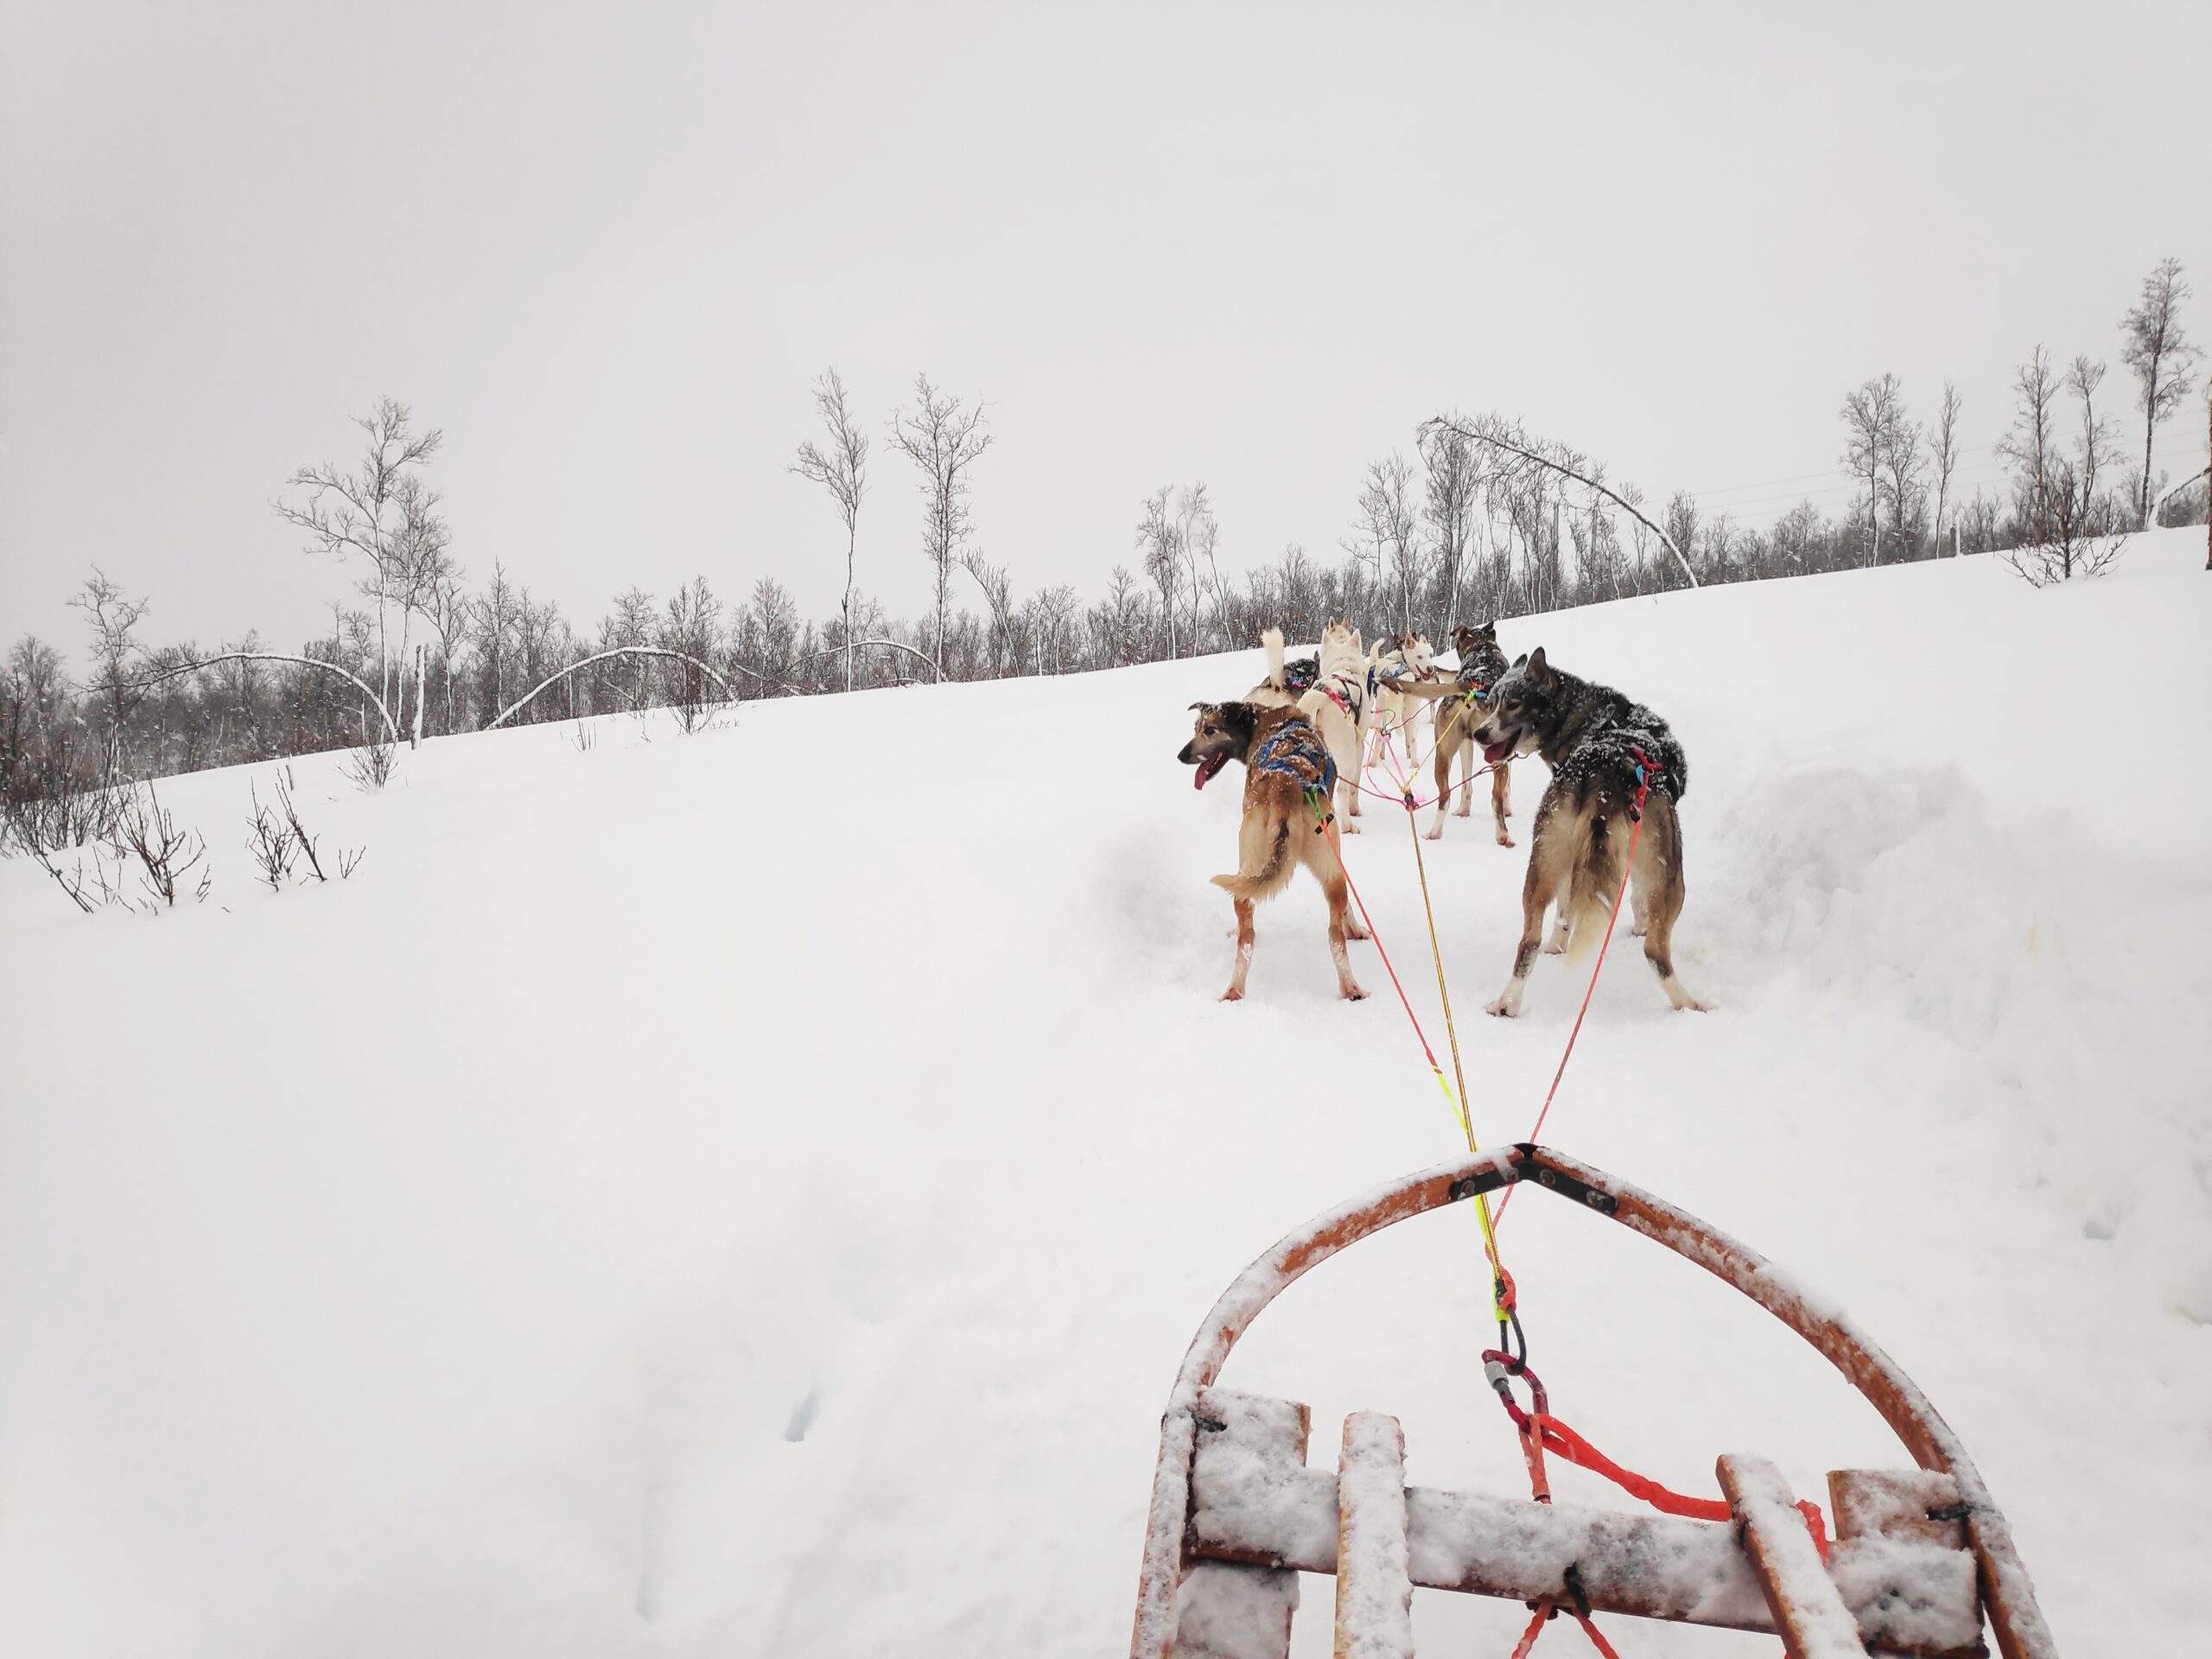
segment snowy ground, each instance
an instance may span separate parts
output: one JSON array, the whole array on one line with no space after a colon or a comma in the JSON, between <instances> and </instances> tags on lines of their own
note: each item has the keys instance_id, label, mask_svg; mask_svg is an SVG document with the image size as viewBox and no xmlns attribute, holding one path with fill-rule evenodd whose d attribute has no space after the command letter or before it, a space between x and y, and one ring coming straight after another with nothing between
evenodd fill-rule
<instances>
[{"instance_id":1,"label":"snowy ground","mask_svg":"<svg viewBox=\"0 0 2212 1659\"><path fill-rule=\"evenodd\" d=\"M1237 782L1195 794L1174 759L1192 700L1249 686L1258 652L1107 675L756 705L705 736L628 719L435 742L365 798L324 758L297 766L312 827L369 856L343 886L257 889L243 852L248 771L175 779L162 797L214 845L213 899L168 917L79 916L22 861L0 865L0 1649L48 1658L1114 1653L1124 1648L1160 1408L1198 1319L1243 1263L1313 1211L1455 1149L1452 1126L1370 945L1352 947L1368 1001L1336 1002L1311 882L1264 912L1249 1002L1222 1006ZM2107 579L2038 594L1986 559L1723 589L1506 623L1503 641L1628 690L1671 718L1693 757L1681 972L1719 1012L1675 1015L1631 950L1611 960L1546 1138L1701 1212L1847 1307L1929 1390L2006 1506L2067 1654L2183 1653L2212 1630L2212 836L2202 714L2212 702L2212 590L2199 530L2141 540ZM1809 1495L1830 1466L1902 1461L1869 1408L1761 1313L1647 1243L1535 1196L1514 1205L1503 1237L1557 1410L1624 1461L1697 1491L1722 1449L1764 1451ZM1486 1336L1471 1215L1412 1223L1317 1272L1262 1320L1225 1380L1313 1402L1318 1459L1355 1407L1401 1414L1416 1482L1525 1491L1512 1442L1472 1357ZM1574 1012L1567 970L1546 957L1517 1024L1480 1017L1508 967L1521 867L1471 821L1427 849L1481 1134L1523 1135ZM1438 1038L1403 817L1372 809L1351 867ZM1422 1592L1415 1630L1430 1651L1505 1652L1521 1610ZM1772 1641L1611 1621L1630 1654L1771 1653ZM1298 1650L1327 1651L1326 1581L1309 1584ZM1541 792L1535 761L1516 772L1517 827ZM1611 1501L1571 1469L1562 1494Z\"/></svg>"}]
</instances>

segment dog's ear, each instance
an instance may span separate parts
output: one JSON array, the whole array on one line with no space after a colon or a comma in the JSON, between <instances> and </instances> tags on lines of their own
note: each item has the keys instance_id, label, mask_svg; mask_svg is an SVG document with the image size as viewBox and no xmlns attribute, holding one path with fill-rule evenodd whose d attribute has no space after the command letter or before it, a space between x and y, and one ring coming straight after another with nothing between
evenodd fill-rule
<instances>
[{"instance_id":1,"label":"dog's ear","mask_svg":"<svg viewBox=\"0 0 2212 1659\"><path fill-rule=\"evenodd\" d=\"M1477 639L1495 642L1497 626L1494 621L1484 624L1480 628L1472 631Z\"/></svg>"},{"instance_id":2,"label":"dog's ear","mask_svg":"<svg viewBox=\"0 0 2212 1659\"><path fill-rule=\"evenodd\" d=\"M1539 645L1529 658L1527 664L1529 677L1540 685L1548 687L1553 683L1554 672L1548 663L1544 648Z\"/></svg>"},{"instance_id":3,"label":"dog's ear","mask_svg":"<svg viewBox=\"0 0 2212 1659\"><path fill-rule=\"evenodd\" d=\"M1511 665L1515 668L1522 668L1529 661L1528 654L1524 652L1515 658Z\"/></svg>"}]
</instances>

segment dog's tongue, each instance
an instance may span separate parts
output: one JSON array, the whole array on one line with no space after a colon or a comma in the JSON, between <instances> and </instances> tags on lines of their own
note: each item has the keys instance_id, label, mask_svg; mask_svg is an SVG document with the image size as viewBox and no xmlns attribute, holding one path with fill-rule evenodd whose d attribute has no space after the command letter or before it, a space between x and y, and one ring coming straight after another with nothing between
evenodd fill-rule
<instances>
[{"instance_id":1,"label":"dog's tongue","mask_svg":"<svg viewBox=\"0 0 2212 1659\"><path fill-rule=\"evenodd\" d=\"M1509 741L1501 741L1485 745L1483 752L1486 763L1494 766L1504 760L1508 754L1511 747Z\"/></svg>"},{"instance_id":2,"label":"dog's tongue","mask_svg":"<svg viewBox=\"0 0 2212 1659\"><path fill-rule=\"evenodd\" d=\"M1201 762L1194 773L1194 790L1202 790L1211 778L1226 765L1225 757L1213 757Z\"/></svg>"}]
</instances>

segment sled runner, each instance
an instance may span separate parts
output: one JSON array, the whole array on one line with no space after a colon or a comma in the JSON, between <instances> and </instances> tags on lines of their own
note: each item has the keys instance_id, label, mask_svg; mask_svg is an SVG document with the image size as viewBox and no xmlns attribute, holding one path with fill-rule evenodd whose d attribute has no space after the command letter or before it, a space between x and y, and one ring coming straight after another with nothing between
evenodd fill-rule
<instances>
[{"instance_id":1,"label":"sled runner","mask_svg":"<svg viewBox=\"0 0 2212 1659\"><path fill-rule=\"evenodd\" d=\"M2006 1525L1963 1446L1913 1382L1846 1319L1811 1306L1762 1258L1686 1212L1558 1152L1525 1143L1414 1174L1308 1222L1249 1267L1218 1300L1186 1354L1165 1414L1141 1573L1131 1659L1283 1659L1301 1572L1334 1574L1338 1659L1395 1659L1412 1653L1409 1603L1414 1586L1521 1600L1535 1613L1516 1654L1524 1656L1553 1615L1579 1623L1600 1653L1613 1651L1591 1616L1609 1613L1779 1634L1797 1659L1898 1653L1950 1659L1983 1654L1984 1618L2002 1659L2055 1659L2056 1649ZM1723 1455L1716 1471L1725 1500L1687 1498L1618 1468L1548 1414L1543 1390L1520 1356L1485 1353L1490 1376L1521 1436L1535 1500L1408 1487L1400 1425L1384 1414L1358 1411L1344 1421L1337 1468L1307 1467L1308 1408L1213 1386L1231 1349L1262 1309L1307 1269L1382 1227L1525 1180L1645 1235L1732 1285L1795 1331L1840 1370L1897 1433L1916 1468L1830 1473L1831 1543L1817 1507L1796 1501L1773 1465L1752 1456ZM1669 1514L1643 1515L1553 1504L1543 1473L1545 1452L1605 1472ZM1516 1383L1534 1394L1532 1411L1515 1402Z\"/></svg>"}]
</instances>

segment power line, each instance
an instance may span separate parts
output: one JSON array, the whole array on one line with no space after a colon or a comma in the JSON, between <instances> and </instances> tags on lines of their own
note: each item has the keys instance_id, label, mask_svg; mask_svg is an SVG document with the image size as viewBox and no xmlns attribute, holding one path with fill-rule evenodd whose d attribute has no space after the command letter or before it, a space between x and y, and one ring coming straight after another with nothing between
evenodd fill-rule
<instances>
[{"instance_id":1,"label":"power line","mask_svg":"<svg viewBox=\"0 0 2212 1659\"><path fill-rule=\"evenodd\" d=\"M1701 508L1709 505L1718 511L1734 512L1780 503L1794 505L1802 501L1819 502L1859 494L1865 486L1853 474L1840 473L1801 475L1807 478L1837 477L1847 481L1805 492L1788 492L1743 500L1713 500L1715 492L1693 493ZM2153 469L2197 464L2195 446L2185 444L2183 448L2152 453ZM1989 474L2004 471L2011 463L1999 458L1955 467L1952 480L1985 479ZM1995 445L1975 447L1979 452L1993 452Z\"/></svg>"}]
</instances>

